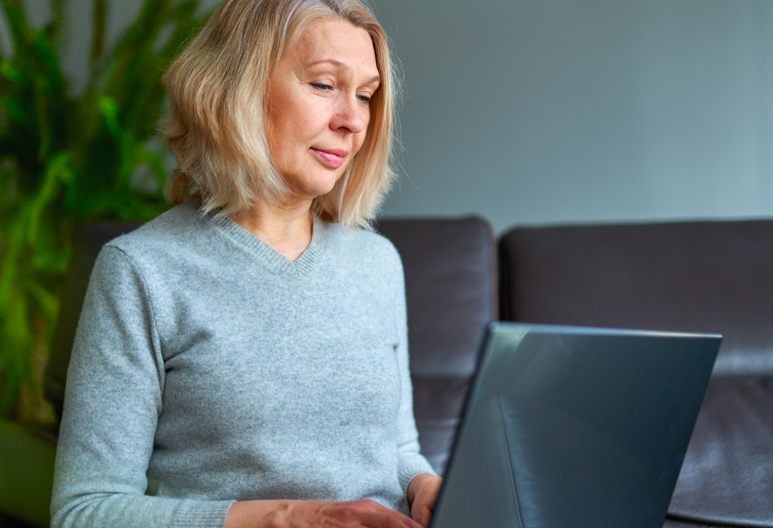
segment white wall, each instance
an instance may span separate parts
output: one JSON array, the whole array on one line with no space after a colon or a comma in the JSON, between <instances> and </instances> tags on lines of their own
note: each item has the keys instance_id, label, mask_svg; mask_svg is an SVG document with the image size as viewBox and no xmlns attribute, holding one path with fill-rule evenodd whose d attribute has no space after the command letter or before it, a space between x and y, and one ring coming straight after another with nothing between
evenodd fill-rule
<instances>
[{"instance_id":1,"label":"white wall","mask_svg":"<svg viewBox=\"0 0 773 528\"><path fill-rule=\"evenodd\" d=\"M386 216L479 214L489 218L497 231L514 224L688 218L772 216L773 208L773 3L763 0L371 0L393 40L405 71L407 96L402 113L404 178L385 206ZM86 67L91 0L71 0L70 12L76 27L67 68L76 78ZM140 0L122 0L111 2L111 34L139 10ZM42 21L46 0L26 0Z\"/></svg>"}]
</instances>

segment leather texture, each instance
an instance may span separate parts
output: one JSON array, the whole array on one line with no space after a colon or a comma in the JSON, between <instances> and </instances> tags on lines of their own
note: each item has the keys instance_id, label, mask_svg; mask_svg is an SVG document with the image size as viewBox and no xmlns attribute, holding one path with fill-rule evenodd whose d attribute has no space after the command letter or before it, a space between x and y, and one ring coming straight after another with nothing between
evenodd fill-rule
<instances>
[{"instance_id":1,"label":"leather texture","mask_svg":"<svg viewBox=\"0 0 773 528\"><path fill-rule=\"evenodd\" d=\"M669 511L691 527L703 525L773 527L773 389L770 382L773 368L773 221L729 221L647 224L521 228L506 233L500 240L501 311L504 320L557 324L718 333L725 336Z\"/></svg>"},{"instance_id":2,"label":"leather texture","mask_svg":"<svg viewBox=\"0 0 773 528\"><path fill-rule=\"evenodd\" d=\"M500 245L503 320L620 328L633 327L638 329L720 333L724 338L715 369L716 374L773 374L773 272L773 221L737 221L524 228L512 230L502 237Z\"/></svg>"},{"instance_id":3,"label":"leather texture","mask_svg":"<svg viewBox=\"0 0 773 528\"><path fill-rule=\"evenodd\" d=\"M716 528L716 525L713 526L688 522L683 522L679 520L672 518L668 518L662 527L667 528Z\"/></svg>"},{"instance_id":4,"label":"leather texture","mask_svg":"<svg viewBox=\"0 0 773 528\"><path fill-rule=\"evenodd\" d=\"M497 315L496 247L490 227L483 219L472 217L460 219L437 220L433 219L388 220L379 222L376 229L392 241L402 258L405 271L411 368L414 393L414 410L423 453L438 472L442 473L448 458L469 383L473 374L484 328Z\"/></svg>"},{"instance_id":5,"label":"leather texture","mask_svg":"<svg viewBox=\"0 0 773 528\"><path fill-rule=\"evenodd\" d=\"M690 449L673 496L670 512L682 519L719 525L747 526L751 527L770 526L773 522L773 459L771 449L773 438L773 378L757 376L727 377L713 378L705 397L700 420L696 425Z\"/></svg>"}]
</instances>

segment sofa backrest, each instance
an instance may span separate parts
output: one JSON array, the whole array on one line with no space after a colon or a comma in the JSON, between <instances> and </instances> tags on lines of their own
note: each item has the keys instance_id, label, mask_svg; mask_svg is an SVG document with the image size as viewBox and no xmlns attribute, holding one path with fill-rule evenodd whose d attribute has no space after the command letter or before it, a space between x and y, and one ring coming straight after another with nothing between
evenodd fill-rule
<instances>
[{"instance_id":1,"label":"sofa backrest","mask_svg":"<svg viewBox=\"0 0 773 528\"><path fill-rule=\"evenodd\" d=\"M500 244L501 317L506 320L540 323L658 330L720 333L725 337L713 374L773 374L773 221L720 221L704 222L527 228L514 229L501 237Z\"/></svg>"},{"instance_id":2,"label":"sofa backrest","mask_svg":"<svg viewBox=\"0 0 773 528\"><path fill-rule=\"evenodd\" d=\"M392 241L401 255L405 270L411 369L414 393L414 410L423 453L439 473L443 470L449 455L468 386L476 367L478 352L484 328L497 316L496 248L489 224L478 218L449 220L395 220L379 222L377 229Z\"/></svg>"}]
</instances>

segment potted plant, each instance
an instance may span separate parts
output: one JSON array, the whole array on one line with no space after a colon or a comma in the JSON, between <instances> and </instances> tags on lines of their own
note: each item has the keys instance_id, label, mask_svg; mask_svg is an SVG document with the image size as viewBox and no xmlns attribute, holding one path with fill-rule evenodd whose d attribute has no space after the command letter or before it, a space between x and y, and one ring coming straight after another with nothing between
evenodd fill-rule
<instances>
[{"instance_id":1,"label":"potted plant","mask_svg":"<svg viewBox=\"0 0 773 528\"><path fill-rule=\"evenodd\" d=\"M62 56L68 33L67 0L49 0L51 19L43 28L31 27L23 0L0 0L12 44L11 49L1 49L0 78L0 418L41 422L53 419L41 396L41 378L54 325L60 308L58 298L70 256L72 231L85 224L111 220L141 220L151 218L167 208L161 190L170 168L170 156L156 134L157 121L164 111L165 94L160 78L171 58L204 19L199 0L144 0L139 14L112 46L106 40L107 1L93 0L93 28L87 84L81 92L73 93L73 82L62 72Z\"/></svg>"}]
</instances>

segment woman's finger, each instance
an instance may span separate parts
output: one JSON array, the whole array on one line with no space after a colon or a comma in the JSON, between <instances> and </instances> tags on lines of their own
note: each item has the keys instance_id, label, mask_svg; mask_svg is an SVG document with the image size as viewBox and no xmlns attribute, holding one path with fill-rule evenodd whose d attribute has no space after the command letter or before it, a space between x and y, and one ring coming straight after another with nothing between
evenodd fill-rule
<instances>
[{"instance_id":1,"label":"woman's finger","mask_svg":"<svg viewBox=\"0 0 773 528\"><path fill-rule=\"evenodd\" d=\"M427 474L421 474L414 478L409 487L410 492L408 497L412 499L411 508L411 513L414 520L421 524L422 527L428 528L442 484L442 478L435 475Z\"/></svg>"},{"instance_id":2,"label":"woman's finger","mask_svg":"<svg viewBox=\"0 0 773 528\"><path fill-rule=\"evenodd\" d=\"M317 503L316 514L318 520L324 519L327 523L319 523L323 526L333 526L343 528L422 528L421 524L398 512L385 507L371 500L364 499L359 501ZM312 522L308 526L317 526Z\"/></svg>"}]
</instances>

